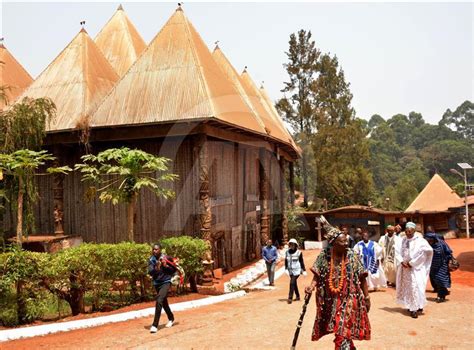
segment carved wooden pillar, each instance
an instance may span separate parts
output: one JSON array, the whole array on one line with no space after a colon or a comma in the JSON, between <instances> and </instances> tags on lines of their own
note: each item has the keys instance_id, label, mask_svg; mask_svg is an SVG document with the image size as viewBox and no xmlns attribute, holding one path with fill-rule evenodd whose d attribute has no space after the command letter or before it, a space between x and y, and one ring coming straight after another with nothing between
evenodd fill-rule
<instances>
[{"instance_id":1,"label":"carved wooden pillar","mask_svg":"<svg viewBox=\"0 0 474 350\"><path fill-rule=\"evenodd\" d=\"M282 244L286 244L288 241L288 230L287 209L288 197L286 181L286 162L284 158L280 156L280 195L281 201L280 199L281 207L281 221L283 240Z\"/></svg>"},{"instance_id":2,"label":"carved wooden pillar","mask_svg":"<svg viewBox=\"0 0 474 350\"><path fill-rule=\"evenodd\" d=\"M63 215L64 211L64 187L63 189L64 176L63 174L55 173L53 176L53 203L54 209L53 213L54 217L54 235L64 235L64 227L63 225L64 219ZM54 166L59 168L60 164L62 152L56 147L55 154L56 158L54 161Z\"/></svg>"},{"instance_id":3,"label":"carved wooden pillar","mask_svg":"<svg viewBox=\"0 0 474 350\"><path fill-rule=\"evenodd\" d=\"M196 138L195 146L194 147L195 159L198 159L199 165L199 207L198 224L200 233L200 237L206 241L208 245L208 249L203 260L204 270L202 281L202 285L212 285L212 267L213 263L212 254L213 241L211 231L212 216L210 202L208 155L208 149L207 136L204 134L199 134Z\"/></svg>"},{"instance_id":4,"label":"carved wooden pillar","mask_svg":"<svg viewBox=\"0 0 474 350\"><path fill-rule=\"evenodd\" d=\"M293 208L295 201L295 195L294 176L294 162L289 162L289 178L290 196L290 204Z\"/></svg>"},{"instance_id":5,"label":"carved wooden pillar","mask_svg":"<svg viewBox=\"0 0 474 350\"><path fill-rule=\"evenodd\" d=\"M261 236L262 244L266 243L270 236L269 227L268 199L268 180L267 169L266 152L265 148L259 148L259 173L260 201L261 211L260 220Z\"/></svg>"}]
</instances>

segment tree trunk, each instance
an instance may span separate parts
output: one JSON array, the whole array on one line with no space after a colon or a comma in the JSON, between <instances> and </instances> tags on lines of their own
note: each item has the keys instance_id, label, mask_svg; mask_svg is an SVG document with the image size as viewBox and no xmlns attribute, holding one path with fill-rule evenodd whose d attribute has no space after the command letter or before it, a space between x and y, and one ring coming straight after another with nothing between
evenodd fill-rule
<instances>
[{"instance_id":1,"label":"tree trunk","mask_svg":"<svg viewBox=\"0 0 474 350\"><path fill-rule=\"evenodd\" d=\"M71 274L69 278L70 279L71 287L69 292L64 299L67 301L71 308L72 315L74 316L84 312L85 311L84 306L84 292L79 284L78 278L75 275ZM73 287L77 285L80 287Z\"/></svg>"},{"instance_id":2,"label":"tree trunk","mask_svg":"<svg viewBox=\"0 0 474 350\"><path fill-rule=\"evenodd\" d=\"M128 239L130 242L134 242L134 215L137 198L138 195L135 192L132 196L131 200L128 204L127 209L127 235Z\"/></svg>"},{"instance_id":3,"label":"tree trunk","mask_svg":"<svg viewBox=\"0 0 474 350\"><path fill-rule=\"evenodd\" d=\"M23 187L23 182L21 177L19 177L18 187L19 186L18 196L17 227L16 232L17 244L21 247L22 245L23 230L22 232L23 225L23 194L24 196Z\"/></svg>"},{"instance_id":4,"label":"tree trunk","mask_svg":"<svg viewBox=\"0 0 474 350\"><path fill-rule=\"evenodd\" d=\"M26 316L27 311L26 308L26 302L23 293L22 288L23 290L23 281L19 280L16 284L16 291L17 311L17 315L19 323L19 324L23 324L27 323Z\"/></svg>"}]
</instances>

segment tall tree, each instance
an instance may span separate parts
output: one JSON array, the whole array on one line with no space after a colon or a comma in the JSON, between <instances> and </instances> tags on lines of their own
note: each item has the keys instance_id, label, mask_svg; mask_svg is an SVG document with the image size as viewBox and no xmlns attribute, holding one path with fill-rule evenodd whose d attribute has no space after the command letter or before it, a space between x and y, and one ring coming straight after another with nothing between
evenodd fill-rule
<instances>
[{"instance_id":1,"label":"tall tree","mask_svg":"<svg viewBox=\"0 0 474 350\"><path fill-rule=\"evenodd\" d=\"M350 84L345 79L344 71L340 68L337 57L323 54L318 61L317 69L319 74L311 88L314 94L315 102L314 114L316 120L317 132L312 137L312 143L316 167L317 197L327 199L331 207L352 204L367 203L373 193L373 184L372 177L369 171L369 146L366 138L369 128L359 119L355 118L355 112L351 105L352 95L349 88Z\"/></svg>"},{"instance_id":2,"label":"tall tree","mask_svg":"<svg viewBox=\"0 0 474 350\"><path fill-rule=\"evenodd\" d=\"M286 53L289 61L284 66L289 76L289 81L285 82L285 86L281 91L285 93L285 97L277 101L276 108L283 117L292 127L296 134L295 136L302 146L302 162L301 166L303 181L304 206L308 207L308 135L316 131L316 126L313 114L314 102L314 94L311 88L317 76L317 63L320 55L320 51L316 47L310 31L301 30L297 33L290 34L289 49ZM287 92L290 96L286 97Z\"/></svg>"}]
</instances>

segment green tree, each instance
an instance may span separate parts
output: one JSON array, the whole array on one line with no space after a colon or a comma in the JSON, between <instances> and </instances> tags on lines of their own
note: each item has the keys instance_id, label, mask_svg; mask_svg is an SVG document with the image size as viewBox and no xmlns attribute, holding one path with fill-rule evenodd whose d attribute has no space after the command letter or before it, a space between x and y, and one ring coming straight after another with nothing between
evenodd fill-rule
<instances>
[{"instance_id":1,"label":"green tree","mask_svg":"<svg viewBox=\"0 0 474 350\"><path fill-rule=\"evenodd\" d=\"M0 154L0 169L7 175L11 175L17 186L17 223L16 236L17 242L21 247L23 236L23 207L25 193L29 198L33 203L37 197L37 193L35 189L34 180L35 172L48 161L56 159L46 151L34 151L26 149L22 149L9 154ZM58 172L65 173L71 169L67 167L51 167L46 170L50 173Z\"/></svg>"},{"instance_id":2,"label":"green tree","mask_svg":"<svg viewBox=\"0 0 474 350\"><path fill-rule=\"evenodd\" d=\"M366 137L369 130L366 124L359 119L355 118L355 112L351 105L352 95L349 88L350 84L345 79L344 71L339 66L337 57L326 54L320 56L317 67L319 75L312 87L315 98L315 106L314 110L317 128L317 133L311 136L316 168L317 197L327 199L331 207L359 203L366 203L371 197L373 190L373 183L369 168L369 145Z\"/></svg>"},{"instance_id":3,"label":"green tree","mask_svg":"<svg viewBox=\"0 0 474 350\"><path fill-rule=\"evenodd\" d=\"M34 99L26 97L5 111L0 112L0 153L11 153L23 149L27 149L35 151L41 150L46 133L46 125L55 119L56 108L53 102L47 98ZM13 180L8 178L0 184L0 201L2 209L5 208L7 198L11 203L18 193L17 189L19 185ZM27 190L32 191L31 195L27 193L24 204L25 218L27 228L32 228L34 224L33 208L34 202L30 200L36 197L36 186L33 180ZM6 89L2 89L0 92L6 103ZM10 211L10 224L13 225L13 211ZM0 221L3 221L4 215L3 210L0 215ZM12 225L10 231L14 230ZM4 227L1 223L0 227Z\"/></svg>"},{"instance_id":4,"label":"green tree","mask_svg":"<svg viewBox=\"0 0 474 350\"><path fill-rule=\"evenodd\" d=\"M467 139L473 141L474 139L474 103L467 100L457 107L453 113L450 109L447 109L443 116L439 124L441 125L445 125L457 131Z\"/></svg>"},{"instance_id":5,"label":"green tree","mask_svg":"<svg viewBox=\"0 0 474 350\"><path fill-rule=\"evenodd\" d=\"M127 203L127 233L129 241L134 241L134 223L135 207L139 196L140 190L146 188L153 192L156 196L168 199L174 197L174 192L162 186L166 183L173 182L178 176L168 172L169 159L162 157L157 157L141 150L123 147L105 150L97 155L85 155L81 157L83 164L76 164L75 169L80 171L83 177L83 181L89 181L100 187L91 186L91 189L100 193L99 198L102 202L110 201L115 205L120 202Z\"/></svg>"},{"instance_id":6,"label":"green tree","mask_svg":"<svg viewBox=\"0 0 474 350\"><path fill-rule=\"evenodd\" d=\"M313 114L314 100L313 92L311 87L314 83L317 76L317 63L320 55L320 51L316 47L310 31L301 30L297 33L290 34L289 49L286 53L289 61L284 66L289 76L289 81L284 83L285 87L281 91L289 94L289 97L285 97L276 102L276 108L283 117L292 127L296 134L296 139L301 143L303 152L301 165L303 181L304 207L308 207L308 150L307 143L308 135L316 131L316 126Z\"/></svg>"},{"instance_id":7,"label":"green tree","mask_svg":"<svg viewBox=\"0 0 474 350\"><path fill-rule=\"evenodd\" d=\"M2 114L2 118L0 118L0 151L7 153L22 149L28 149L36 151L40 150L46 135L46 128L47 124L54 120L56 111L55 105L50 99L46 98L33 99L26 97L14 105L8 110Z\"/></svg>"}]
</instances>

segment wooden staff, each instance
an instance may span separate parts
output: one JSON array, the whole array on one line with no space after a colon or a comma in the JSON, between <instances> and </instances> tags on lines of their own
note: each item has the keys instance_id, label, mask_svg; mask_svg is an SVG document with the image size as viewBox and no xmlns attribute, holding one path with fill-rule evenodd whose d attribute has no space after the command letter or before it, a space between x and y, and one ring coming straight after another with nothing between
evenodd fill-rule
<instances>
[{"instance_id":1,"label":"wooden staff","mask_svg":"<svg viewBox=\"0 0 474 350\"><path fill-rule=\"evenodd\" d=\"M311 298L311 293L306 293L305 296L304 302L300 316L294 335L293 341L290 350L294 350L296 349L296 345L300 331L306 311L307 307L308 304Z\"/></svg>"}]
</instances>

